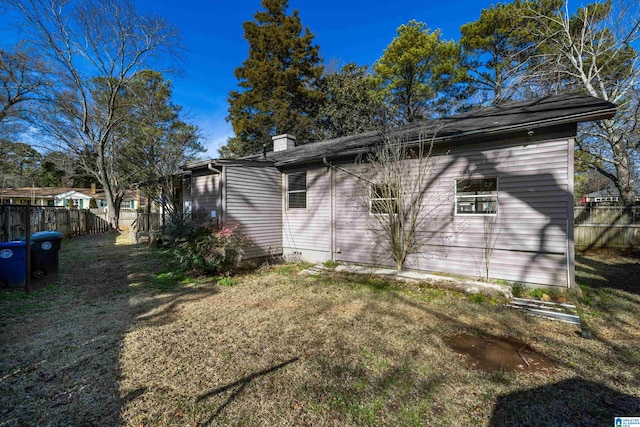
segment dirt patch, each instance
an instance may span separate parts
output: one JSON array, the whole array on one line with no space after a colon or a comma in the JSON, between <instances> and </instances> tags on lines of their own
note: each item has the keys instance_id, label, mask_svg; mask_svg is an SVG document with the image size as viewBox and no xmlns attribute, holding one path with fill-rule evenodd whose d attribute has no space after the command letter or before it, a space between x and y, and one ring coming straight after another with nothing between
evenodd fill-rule
<instances>
[{"instance_id":1,"label":"dirt patch","mask_svg":"<svg viewBox=\"0 0 640 427\"><path fill-rule=\"evenodd\" d=\"M473 368L477 368L489 372L509 371L532 372L548 372L556 367L554 362L543 354L537 352L527 345L516 340L500 337L481 337L464 334L451 337L446 337L442 340L454 350L469 357Z\"/></svg>"}]
</instances>

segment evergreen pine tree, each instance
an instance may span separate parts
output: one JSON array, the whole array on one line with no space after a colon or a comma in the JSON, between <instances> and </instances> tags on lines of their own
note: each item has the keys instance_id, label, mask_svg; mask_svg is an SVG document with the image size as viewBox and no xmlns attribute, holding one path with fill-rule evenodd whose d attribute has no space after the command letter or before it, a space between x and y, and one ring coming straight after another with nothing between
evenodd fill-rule
<instances>
[{"instance_id":1,"label":"evergreen pine tree","mask_svg":"<svg viewBox=\"0 0 640 427\"><path fill-rule=\"evenodd\" d=\"M299 144L316 140L314 126L318 111L325 95L318 88L318 83L323 71L318 46L313 43L314 36L307 27L303 29L297 9L290 15L286 14L288 0L262 0L263 9L254 15L254 21L245 22L243 26L250 49L248 58L235 71L240 90L229 93L229 114L227 118L232 124L235 136L229 139L227 145L219 149L222 157L236 157L258 152L264 143L271 147L271 137L278 134L287 133L296 135Z\"/></svg>"}]
</instances>

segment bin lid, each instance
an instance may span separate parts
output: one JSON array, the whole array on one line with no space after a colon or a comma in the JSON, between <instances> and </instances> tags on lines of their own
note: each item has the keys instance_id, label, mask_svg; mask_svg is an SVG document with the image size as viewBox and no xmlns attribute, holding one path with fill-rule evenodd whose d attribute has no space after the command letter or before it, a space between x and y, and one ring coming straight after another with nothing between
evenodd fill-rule
<instances>
[{"instance_id":1,"label":"bin lid","mask_svg":"<svg viewBox=\"0 0 640 427\"><path fill-rule=\"evenodd\" d=\"M24 241L10 241L8 242L0 243L0 249L11 249L23 247L26 247L26 242Z\"/></svg>"},{"instance_id":2,"label":"bin lid","mask_svg":"<svg viewBox=\"0 0 640 427\"><path fill-rule=\"evenodd\" d=\"M34 241L40 241L49 240L62 239L64 235L62 233L55 231L44 231L40 232L36 232L31 235L31 240ZM25 240L24 236L21 240Z\"/></svg>"}]
</instances>

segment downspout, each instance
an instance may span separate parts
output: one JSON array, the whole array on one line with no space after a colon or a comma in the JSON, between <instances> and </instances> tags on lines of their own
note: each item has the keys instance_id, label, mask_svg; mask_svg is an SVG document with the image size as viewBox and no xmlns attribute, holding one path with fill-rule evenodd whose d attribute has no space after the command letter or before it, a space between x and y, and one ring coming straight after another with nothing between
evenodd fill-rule
<instances>
[{"instance_id":1,"label":"downspout","mask_svg":"<svg viewBox=\"0 0 640 427\"><path fill-rule=\"evenodd\" d=\"M566 267L567 279L567 289L571 289L571 260L570 251L569 224L569 219L567 219L566 222L566 261L567 269Z\"/></svg>"},{"instance_id":2,"label":"downspout","mask_svg":"<svg viewBox=\"0 0 640 427\"><path fill-rule=\"evenodd\" d=\"M216 215L215 222L218 227L222 222L222 215L223 211L222 207L223 203L222 200L223 182L223 170L215 168L215 162L207 162L207 169L213 172L219 176L218 183L218 196L216 199L216 205L215 207L216 211Z\"/></svg>"},{"instance_id":3,"label":"downspout","mask_svg":"<svg viewBox=\"0 0 640 427\"><path fill-rule=\"evenodd\" d=\"M215 166L213 162L208 162L207 167L207 169L215 173L220 174L221 174L221 170L215 168Z\"/></svg>"},{"instance_id":4,"label":"downspout","mask_svg":"<svg viewBox=\"0 0 640 427\"><path fill-rule=\"evenodd\" d=\"M330 233L329 240L330 260L335 262L335 256L334 256L336 248L335 247L335 172L333 168L328 168L329 175L330 193Z\"/></svg>"}]
</instances>

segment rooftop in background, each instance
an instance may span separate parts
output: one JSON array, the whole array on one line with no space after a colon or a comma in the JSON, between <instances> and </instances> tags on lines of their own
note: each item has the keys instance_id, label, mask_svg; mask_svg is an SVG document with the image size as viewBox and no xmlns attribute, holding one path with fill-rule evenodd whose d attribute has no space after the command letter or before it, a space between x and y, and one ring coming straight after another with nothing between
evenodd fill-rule
<instances>
[{"instance_id":1,"label":"rooftop in background","mask_svg":"<svg viewBox=\"0 0 640 427\"><path fill-rule=\"evenodd\" d=\"M94 193L90 188L51 187L21 187L19 188L6 188L0 189L0 197L19 197L28 198L32 197L39 198L53 198L62 194L70 192L75 192L83 194L90 197L99 197L105 192L101 189L97 189Z\"/></svg>"}]
</instances>

